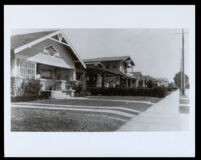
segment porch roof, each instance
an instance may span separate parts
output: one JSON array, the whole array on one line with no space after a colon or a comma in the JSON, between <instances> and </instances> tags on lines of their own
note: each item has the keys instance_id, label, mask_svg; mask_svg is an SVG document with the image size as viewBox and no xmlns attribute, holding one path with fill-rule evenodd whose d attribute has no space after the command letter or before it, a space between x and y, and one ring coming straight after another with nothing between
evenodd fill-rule
<instances>
[{"instance_id":1,"label":"porch roof","mask_svg":"<svg viewBox=\"0 0 201 160\"><path fill-rule=\"evenodd\" d=\"M116 56L114 57L101 57L88 59L84 59L82 60L86 63L91 62L100 62L115 61L121 61L130 62L134 67L135 65L135 64L133 60L132 60L130 56Z\"/></svg>"},{"instance_id":2,"label":"porch roof","mask_svg":"<svg viewBox=\"0 0 201 160\"><path fill-rule=\"evenodd\" d=\"M74 69L74 66L72 66L68 64L64 61L64 59L51 56L45 55L47 54L39 53L40 54L36 54L36 55L29 58L26 60L39 63L51 66L59 67L63 68Z\"/></svg>"},{"instance_id":3,"label":"porch roof","mask_svg":"<svg viewBox=\"0 0 201 160\"><path fill-rule=\"evenodd\" d=\"M105 67L101 62L88 62L86 63L85 63L87 68L96 68L103 69L104 71Z\"/></svg>"},{"instance_id":4,"label":"porch roof","mask_svg":"<svg viewBox=\"0 0 201 160\"><path fill-rule=\"evenodd\" d=\"M121 75L125 78L134 80L138 79L136 77L129 75L125 73L121 72Z\"/></svg>"}]
</instances>

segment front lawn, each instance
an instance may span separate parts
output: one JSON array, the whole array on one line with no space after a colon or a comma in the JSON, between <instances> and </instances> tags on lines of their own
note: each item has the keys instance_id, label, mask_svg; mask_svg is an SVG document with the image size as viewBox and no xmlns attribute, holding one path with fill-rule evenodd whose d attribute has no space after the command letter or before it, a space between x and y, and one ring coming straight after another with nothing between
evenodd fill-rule
<instances>
[{"instance_id":1,"label":"front lawn","mask_svg":"<svg viewBox=\"0 0 201 160\"><path fill-rule=\"evenodd\" d=\"M12 107L11 110L11 131L84 131L95 131L97 132L112 131L116 130L128 120L129 120L129 118L122 116L103 113L94 113L75 111L54 110L31 108L16 108ZM108 116L113 117L118 119L114 119L106 116ZM120 120L119 119L121 119L126 120L124 121Z\"/></svg>"},{"instance_id":2,"label":"front lawn","mask_svg":"<svg viewBox=\"0 0 201 160\"><path fill-rule=\"evenodd\" d=\"M51 104L55 104L70 105L87 106L101 106L118 107L125 107L135 109L140 111L144 111L150 107L152 105L148 104L132 102L128 102L110 101L92 100L73 99L72 99L44 99L40 100L33 101L30 103L38 103Z\"/></svg>"},{"instance_id":3,"label":"front lawn","mask_svg":"<svg viewBox=\"0 0 201 160\"><path fill-rule=\"evenodd\" d=\"M126 100L133 101L131 100L136 101L150 101L151 103L155 103L159 102L162 98L155 97L141 96L88 96L89 99L102 99L117 100Z\"/></svg>"}]
</instances>

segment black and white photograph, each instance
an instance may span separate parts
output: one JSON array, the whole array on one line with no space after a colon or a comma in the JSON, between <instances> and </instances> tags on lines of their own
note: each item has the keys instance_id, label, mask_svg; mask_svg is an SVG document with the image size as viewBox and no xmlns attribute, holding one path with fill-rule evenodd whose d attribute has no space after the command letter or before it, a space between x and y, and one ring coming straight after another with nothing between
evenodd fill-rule
<instances>
[{"instance_id":1,"label":"black and white photograph","mask_svg":"<svg viewBox=\"0 0 201 160\"><path fill-rule=\"evenodd\" d=\"M140 6L118 6L105 6L105 11L113 16L114 23L100 14L103 6L64 6L6 6L5 30L5 45L4 60L6 79L4 88L6 97L5 114L5 135L9 147L7 153L11 156L58 156L90 156L99 155L99 157L120 155L133 156L166 155L172 156L184 155L191 156L193 152L193 140L195 111L194 92L195 88L194 79L194 58L195 54L193 12L193 6L169 6L173 12L169 15L161 10L163 6L156 6L156 11L168 16L167 21L171 21L173 13L179 11L178 17L187 16L186 22L175 19L173 24L163 26L162 18L154 17L154 8L149 8L152 14L150 16L157 19L151 25L151 18L146 17L145 25L135 25L144 21L143 16L139 21L138 15L131 12L141 13ZM169 142L169 146L176 145L168 151L168 146L162 149L161 154L157 154L155 149L146 149L151 147L164 145ZM119 7L126 10L123 15L129 15L130 19L122 20L122 16L114 16ZM79 140L78 154L70 153L77 145ZM82 146L98 150L86 152L86 148L80 152ZM109 151L99 150L94 146L103 147L105 144ZM29 14L30 7L38 10ZM161 27L153 24L157 22L161 22ZM135 145L135 152L131 150L131 145ZM43 147L47 146L43 153L39 148ZM129 151L122 150L124 144ZM180 145L186 149L175 149ZM90 12L97 13L97 17L90 14ZM184 9L190 10L183 15ZM71 149L65 151L64 146ZM111 146L115 147L110 153ZM49 11L54 10L55 15ZM168 12L168 7L163 10ZM18 21L17 25L12 21ZM34 145L30 149L29 144ZM26 152L20 148L26 148ZM125 21L129 22L127 27ZM124 140L125 135L129 136ZM21 140L22 144L17 144ZM119 25L115 26L117 21ZM186 139L186 143L182 139ZM140 144L140 148L136 148ZM145 149L147 153L143 153Z\"/></svg>"},{"instance_id":2,"label":"black and white photograph","mask_svg":"<svg viewBox=\"0 0 201 160\"><path fill-rule=\"evenodd\" d=\"M11 131L91 131L95 132L116 131L164 131L176 131L188 129L189 95L190 84L189 83L189 66L185 57L188 59L188 32L184 29L70 29L48 30L37 32L33 30L27 31L22 29L15 31L19 34L11 36ZM74 42L69 42L70 38Z\"/></svg>"}]
</instances>

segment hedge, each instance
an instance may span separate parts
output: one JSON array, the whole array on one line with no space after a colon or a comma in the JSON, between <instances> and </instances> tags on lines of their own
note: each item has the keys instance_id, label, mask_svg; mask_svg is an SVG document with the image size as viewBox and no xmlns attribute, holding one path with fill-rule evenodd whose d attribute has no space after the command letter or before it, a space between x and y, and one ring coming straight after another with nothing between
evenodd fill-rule
<instances>
[{"instance_id":1,"label":"hedge","mask_svg":"<svg viewBox=\"0 0 201 160\"><path fill-rule=\"evenodd\" d=\"M92 95L102 95L111 96L115 95L118 96L143 96L160 97L165 97L167 94L167 88L163 87L147 88L102 88L92 87L87 89L90 93Z\"/></svg>"},{"instance_id":2,"label":"hedge","mask_svg":"<svg viewBox=\"0 0 201 160\"><path fill-rule=\"evenodd\" d=\"M15 97L11 97L11 102L22 102L31 101L39 99L39 97L37 96L19 96Z\"/></svg>"},{"instance_id":3,"label":"hedge","mask_svg":"<svg viewBox=\"0 0 201 160\"><path fill-rule=\"evenodd\" d=\"M24 102L31 101L39 99L47 99L51 97L51 92L49 91L41 91L41 92L40 96L34 96L28 95L30 96L26 95L28 96L23 95L21 96L11 97L11 102Z\"/></svg>"}]
</instances>

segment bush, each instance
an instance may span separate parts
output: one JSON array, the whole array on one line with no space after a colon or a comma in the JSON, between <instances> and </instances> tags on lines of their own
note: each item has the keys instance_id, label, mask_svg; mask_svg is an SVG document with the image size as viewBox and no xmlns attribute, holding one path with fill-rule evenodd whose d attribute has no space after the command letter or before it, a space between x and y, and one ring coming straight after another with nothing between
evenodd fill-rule
<instances>
[{"instance_id":1,"label":"bush","mask_svg":"<svg viewBox=\"0 0 201 160\"><path fill-rule=\"evenodd\" d=\"M42 91L40 95L38 96L25 95L13 97L11 97L11 102L24 102L36 100L41 99L47 99L51 97L51 92L49 91Z\"/></svg>"},{"instance_id":2,"label":"bush","mask_svg":"<svg viewBox=\"0 0 201 160\"><path fill-rule=\"evenodd\" d=\"M79 92L81 93L75 93L74 97L85 97L86 96L84 92Z\"/></svg>"},{"instance_id":3,"label":"bush","mask_svg":"<svg viewBox=\"0 0 201 160\"><path fill-rule=\"evenodd\" d=\"M11 97L11 102L24 102L36 100L39 98L36 96L19 96L15 97Z\"/></svg>"},{"instance_id":4,"label":"bush","mask_svg":"<svg viewBox=\"0 0 201 160\"><path fill-rule=\"evenodd\" d=\"M42 86L40 83L40 80L30 79L26 79L28 80L24 80L22 83L22 96L34 96L38 97L40 95L40 91Z\"/></svg>"},{"instance_id":5,"label":"bush","mask_svg":"<svg viewBox=\"0 0 201 160\"><path fill-rule=\"evenodd\" d=\"M39 97L41 99L46 99L51 98L51 91L41 91L41 93Z\"/></svg>"},{"instance_id":6,"label":"bush","mask_svg":"<svg viewBox=\"0 0 201 160\"><path fill-rule=\"evenodd\" d=\"M164 87L145 88L98 88L95 87L91 88L86 89L93 95L105 95L110 96L114 95L119 96L143 96L160 97L165 97L167 94L167 89Z\"/></svg>"}]
</instances>

